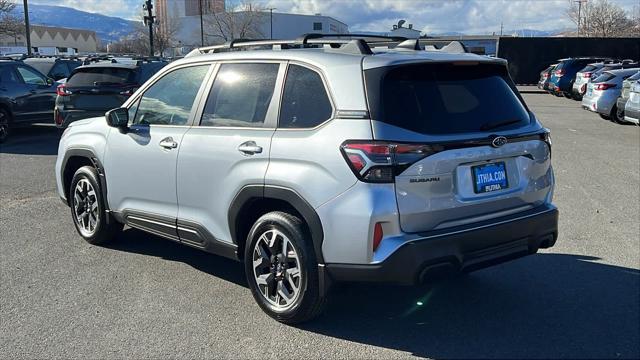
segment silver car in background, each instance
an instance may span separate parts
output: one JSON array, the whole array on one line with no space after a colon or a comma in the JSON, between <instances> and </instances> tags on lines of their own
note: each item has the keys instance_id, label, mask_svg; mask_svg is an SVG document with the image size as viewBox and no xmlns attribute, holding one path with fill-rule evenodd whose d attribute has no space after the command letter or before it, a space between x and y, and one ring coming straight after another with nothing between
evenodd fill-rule
<instances>
[{"instance_id":1,"label":"silver car in background","mask_svg":"<svg viewBox=\"0 0 640 360\"><path fill-rule=\"evenodd\" d=\"M630 95L631 87L637 80L640 80L640 70L634 74L623 81L622 86L621 94L618 98L616 104L617 110L615 114L615 120L619 123L624 123L626 104L628 100Z\"/></svg>"},{"instance_id":2,"label":"silver car in background","mask_svg":"<svg viewBox=\"0 0 640 360\"><path fill-rule=\"evenodd\" d=\"M633 83L630 89L629 98L626 103L625 108L624 121L638 125L640 125L640 80Z\"/></svg>"},{"instance_id":3,"label":"silver car in background","mask_svg":"<svg viewBox=\"0 0 640 360\"><path fill-rule=\"evenodd\" d=\"M623 80L638 72L638 68L626 69L606 71L601 75L588 84L586 92L582 100L582 108L599 113L602 118L609 120L615 117L617 109L616 102L621 93Z\"/></svg>"}]
</instances>

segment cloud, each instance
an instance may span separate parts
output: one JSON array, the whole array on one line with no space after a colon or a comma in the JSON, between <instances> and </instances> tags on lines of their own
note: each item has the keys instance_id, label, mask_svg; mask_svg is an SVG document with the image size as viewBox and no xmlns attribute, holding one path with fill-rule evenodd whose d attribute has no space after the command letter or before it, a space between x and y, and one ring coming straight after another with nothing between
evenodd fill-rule
<instances>
[{"instance_id":1,"label":"cloud","mask_svg":"<svg viewBox=\"0 0 640 360\"><path fill-rule=\"evenodd\" d=\"M277 12L285 12L305 14L319 13L333 17L349 25L350 31L387 31L402 18L413 24L414 28L424 30L427 34L434 33L461 32L469 34L499 32L501 23L506 31L516 29L552 30L574 26L564 14L571 0L243 0L245 2L252 2L268 7L275 7ZM141 12L142 0L29 0L33 3L66 6L81 10L129 19L137 19ZM639 0L609 0L631 11L634 6L639 7ZM230 4L241 0L230 0Z\"/></svg>"},{"instance_id":2,"label":"cloud","mask_svg":"<svg viewBox=\"0 0 640 360\"><path fill-rule=\"evenodd\" d=\"M102 14L102 15L113 16L129 19L136 19L142 11L142 0L29 0L29 3L62 6L68 7L83 11Z\"/></svg>"}]
</instances>

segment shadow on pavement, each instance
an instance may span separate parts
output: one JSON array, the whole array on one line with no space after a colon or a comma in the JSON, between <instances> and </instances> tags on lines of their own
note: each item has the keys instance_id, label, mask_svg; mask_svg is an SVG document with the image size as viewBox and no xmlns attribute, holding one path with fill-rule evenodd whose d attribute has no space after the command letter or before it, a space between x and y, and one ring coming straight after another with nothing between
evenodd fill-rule
<instances>
[{"instance_id":1,"label":"shadow on pavement","mask_svg":"<svg viewBox=\"0 0 640 360\"><path fill-rule=\"evenodd\" d=\"M219 256L214 255L162 238L152 235L136 229L126 228L118 239L105 247L116 250L157 257L167 260L182 262L191 266L196 269L244 287L248 287L246 281L242 264L236 261Z\"/></svg>"},{"instance_id":2,"label":"shadow on pavement","mask_svg":"<svg viewBox=\"0 0 640 360\"><path fill-rule=\"evenodd\" d=\"M514 358L531 357L554 358L564 357L585 358L638 358L640 354L640 270L603 264L593 257L563 254L541 253L447 281L420 287L402 287L366 284L340 284L333 288L325 312L317 320L299 326L304 330L354 342L408 352L414 355L436 358L486 358L491 357ZM167 260L183 262L199 270L247 288L241 263L215 256L129 228L118 241L111 245L112 249L160 257Z\"/></svg>"},{"instance_id":3,"label":"shadow on pavement","mask_svg":"<svg viewBox=\"0 0 640 360\"><path fill-rule=\"evenodd\" d=\"M60 139L60 131L56 128L52 126L32 126L32 127L13 129L5 142L0 144L0 153L11 154L36 155L57 155L59 139Z\"/></svg>"},{"instance_id":4,"label":"shadow on pavement","mask_svg":"<svg viewBox=\"0 0 640 360\"><path fill-rule=\"evenodd\" d=\"M539 254L420 289L359 285L341 286L341 290L334 292L324 316L301 327L307 330L350 341L409 352L414 355L435 358L529 358L533 357L552 358L566 357L583 358L638 358L640 354L639 332L640 284L640 271L597 263L598 258L561 254Z\"/></svg>"}]
</instances>

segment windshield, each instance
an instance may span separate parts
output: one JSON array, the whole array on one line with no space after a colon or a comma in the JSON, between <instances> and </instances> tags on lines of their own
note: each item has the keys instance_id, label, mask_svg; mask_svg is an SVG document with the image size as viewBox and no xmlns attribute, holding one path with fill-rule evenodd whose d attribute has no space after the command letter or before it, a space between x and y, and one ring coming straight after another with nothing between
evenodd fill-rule
<instances>
[{"instance_id":1,"label":"windshield","mask_svg":"<svg viewBox=\"0 0 640 360\"><path fill-rule=\"evenodd\" d=\"M514 87L503 66L494 64L465 66L449 64L407 65L384 70L376 69L366 70L367 91L373 119L412 131L424 134L444 134L478 132L510 129L524 126L530 123L528 111L514 91ZM376 93L382 94L379 99Z\"/></svg>"},{"instance_id":2,"label":"windshield","mask_svg":"<svg viewBox=\"0 0 640 360\"><path fill-rule=\"evenodd\" d=\"M88 86L111 85L119 85L136 83L136 72L131 69L111 67L92 67L77 70L67 81L67 86Z\"/></svg>"}]
</instances>

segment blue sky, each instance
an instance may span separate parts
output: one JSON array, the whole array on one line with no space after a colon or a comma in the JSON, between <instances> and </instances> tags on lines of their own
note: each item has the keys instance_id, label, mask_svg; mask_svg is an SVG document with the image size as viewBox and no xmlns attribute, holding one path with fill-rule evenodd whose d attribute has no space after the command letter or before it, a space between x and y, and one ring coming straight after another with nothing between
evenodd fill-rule
<instances>
[{"instance_id":1,"label":"blue sky","mask_svg":"<svg viewBox=\"0 0 640 360\"><path fill-rule=\"evenodd\" d=\"M565 12L571 2L570 0L258 0L250 2L267 7L275 7L277 12L289 12L307 14L320 13L331 16L348 24L351 31L386 31L400 19L406 19L408 23L413 23L415 28L431 33L453 32L482 33L499 32L502 21L505 29L518 29L552 30L572 27L574 25L565 17ZM28 0L32 3L68 6L81 10L132 19L136 18L140 13L143 0ZM609 0L631 11L640 11L640 0Z\"/></svg>"}]
</instances>

